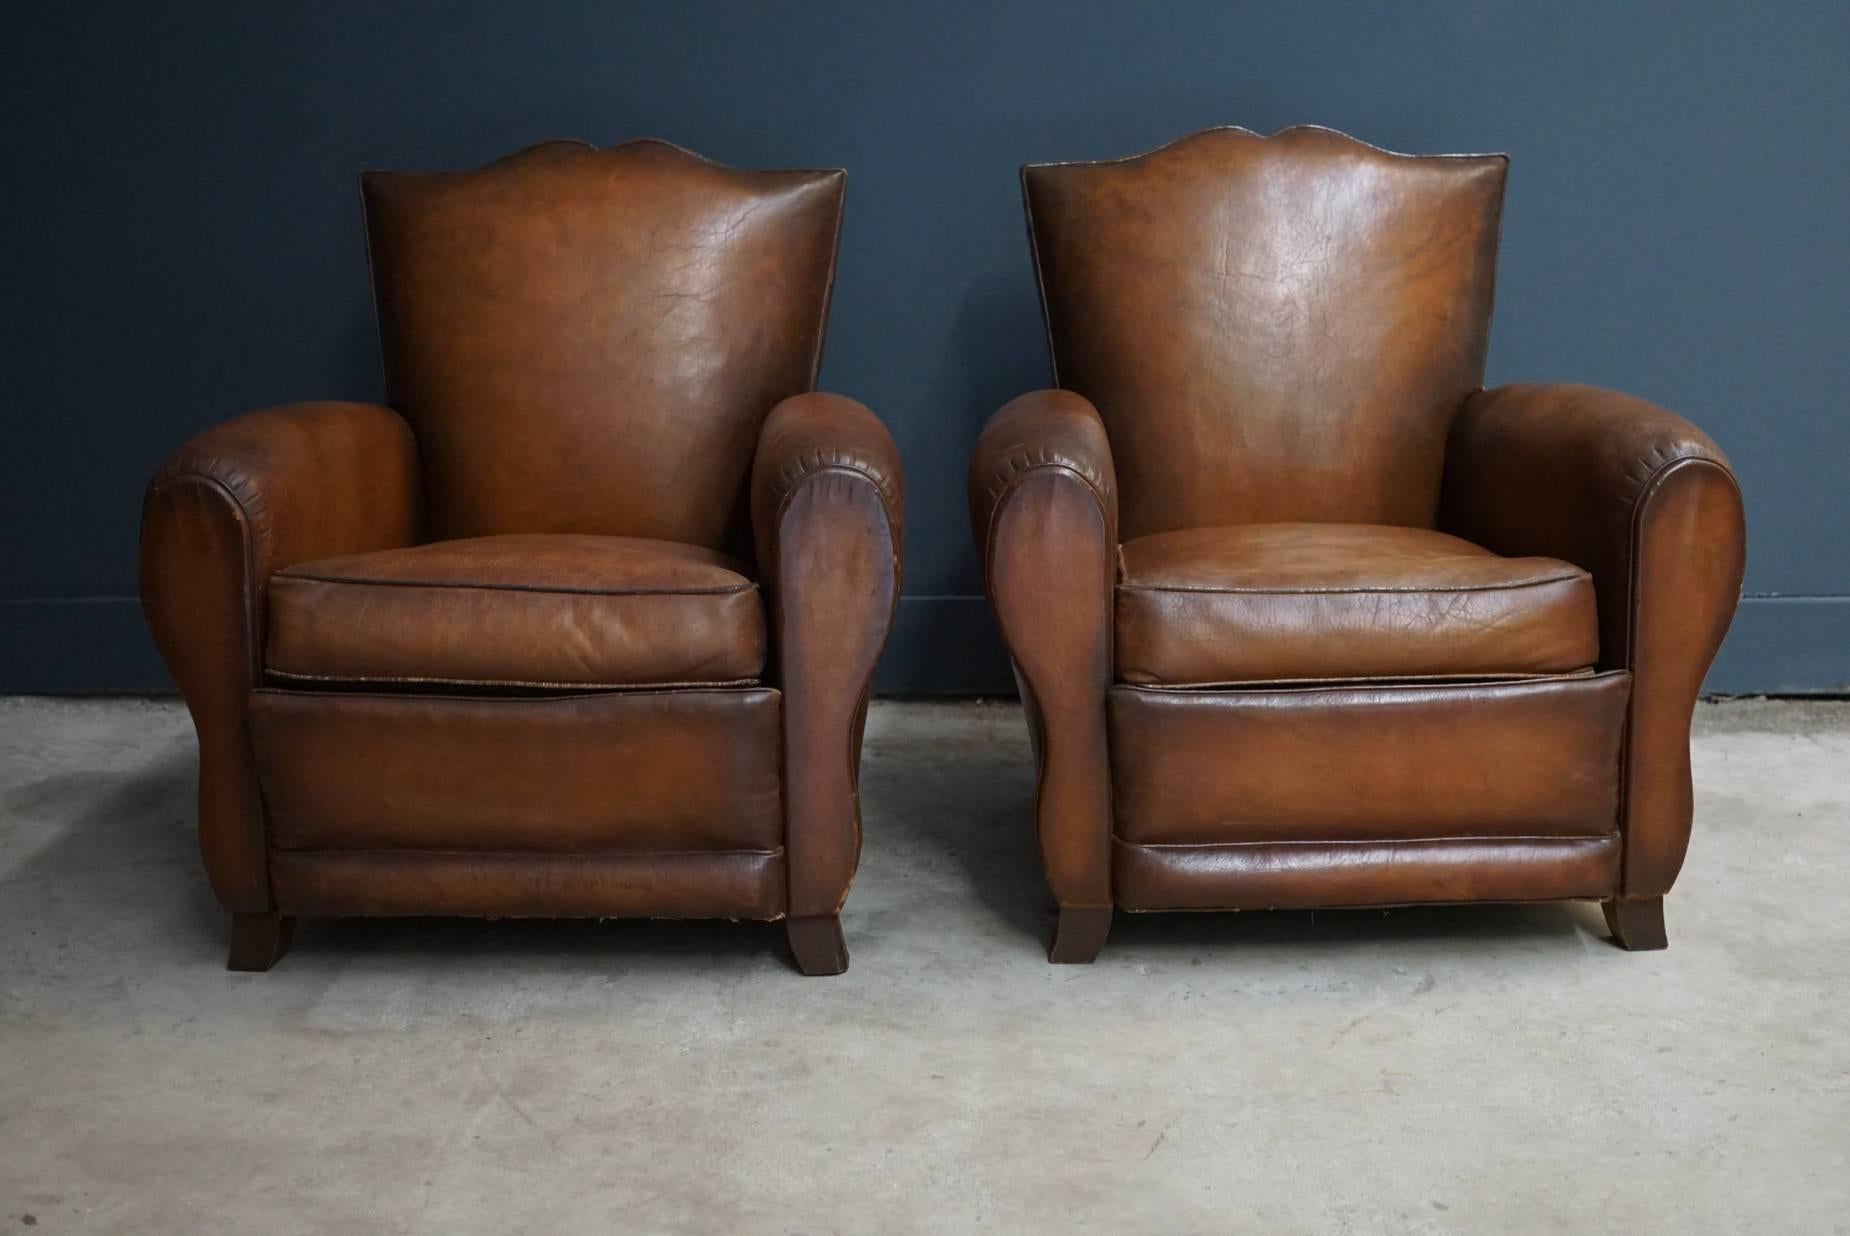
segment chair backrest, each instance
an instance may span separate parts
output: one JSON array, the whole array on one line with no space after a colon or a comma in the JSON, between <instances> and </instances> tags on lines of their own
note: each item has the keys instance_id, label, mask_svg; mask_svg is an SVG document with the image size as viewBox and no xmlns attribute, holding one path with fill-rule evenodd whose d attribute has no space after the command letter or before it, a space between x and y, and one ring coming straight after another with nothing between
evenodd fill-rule
<instances>
[{"instance_id":1,"label":"chair backrest","mask_svg":"<svg viewBox=\"0 0 1850 1236\"><path fill-rule=\"evenodd\" d=\"M390 403L408 419L418 440L433 539L515 532L574 532L653 537L745 553L746 483L760 424L778 400L813 388L819 365L841 217L845 176L839 171L750 172L726 168L652 139L603 150L576 142L548 142L473 171L446 173L370 172L362 182Z\"/></svg>"},{"instance_id":2,"label":"chair backrest","mask_svg":"<svg viewBox=\"0 0 1850 1236\"><path fill-rule=\"evenodd\" d=\"M1203 131L1144 155L1112 162L1033 165L1023 168L1024 194L1057 382L1092 400L1106 425L1120 488L1123 538L1186 527L1291 521L1354 522L1433 526L1449 421L1483 379L1506 160L1502 155L1414 157L1388 153L1329 130L1299 126L1268 138L1234 127Z\"/></svg>"}]
</instances>

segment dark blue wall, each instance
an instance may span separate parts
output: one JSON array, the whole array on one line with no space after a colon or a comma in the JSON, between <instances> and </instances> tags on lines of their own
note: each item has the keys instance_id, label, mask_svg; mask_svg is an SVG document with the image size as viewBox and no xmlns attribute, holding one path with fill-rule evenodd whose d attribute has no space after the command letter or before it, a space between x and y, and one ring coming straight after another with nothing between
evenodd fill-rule
<instances>
[{"instance_id":1,"label":"dark blue wall","mask_svg":"<svg viewBox=\"0 0 1850 1236\"><path fill-rule=\"evenodd\" d=\"M998 403L1048 378L1015 178L1021 161L1123 156L1206 125L1322 123L1404 152L1509 150L1514 157L1490 378L1572 379L1617 386L1678 409L1710 430L1734 456L1750 503L1750 595L1710 686L1719 690L1825 689L1850 684L1850 503L1842 477L1850 454L1850 3L1574 3L1492 0L1454 6L1358 3L530 3L106 4L13 0L0 16L6 294L0 303L6 441L0 456L0 689L135 689L164 683L133 602L136 517L142 484L160 458L196 429L247 408L308 397L378 398L380 388L355 185L360 167L467 167L545 137L662 136L738 166L847 166L851 188L824 383L875 406L895 429L909 469L907 597L881 676L890 691L1007 687L965 529L963 467L982 420Z\"/></svg>"}]
</instances>

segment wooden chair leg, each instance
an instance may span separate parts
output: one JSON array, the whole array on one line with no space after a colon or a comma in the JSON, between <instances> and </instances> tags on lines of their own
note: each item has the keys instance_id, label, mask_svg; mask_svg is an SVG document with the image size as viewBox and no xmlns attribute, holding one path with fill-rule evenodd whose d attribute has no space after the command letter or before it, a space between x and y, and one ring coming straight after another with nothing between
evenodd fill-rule
<instances>
[{"instance_id":1,"label":"wooden chair leg","mask_svg":"<svg viewBox=\"0 0 1850 1236\"><path fill-rule=\"evenodd\" d=\"M1090 964L1096 959L1104 944L1111 925L1113 912L1111 907L1073 907L1063 906L1058 908L1056 925L1049 951L1049 962L1057 964Z\"/></svg>"},{"instance_id":2,"label":"wooden chair leg","mask_svg":"<svg viewBox=\"0 0 1850 1236\"><path fill-rule=\"evenodd\" d=\"M1613 940L1618 946L1630 951L1661 950L1667 948L1662 896L1639 898L1612 898L1603 903L1604 916Z\"/></svg>"},{"instance_id":3,"label":"wooden chair leg","mask_svg":"<svg viewBox=\"0 0 1850 1236\"><path fill-rule=\"evenodd\" d=\"M269 970L286 952L292 940L295 918L271 913L240 913L232 915L232 931L227 967L231 971L260 972Z\"/></svg>"},{"instance_id":4,"label":"wooden chair leg","mask_svg":"<svg viewBox=\"0 0 1850 1236\"><path fill-rule=\"evenodd\" d=\"M789 917L786 923L789 945L799 971L808 976L837 975L848 969L848 955L838 915Z\"/></svg>"}]
</instances>

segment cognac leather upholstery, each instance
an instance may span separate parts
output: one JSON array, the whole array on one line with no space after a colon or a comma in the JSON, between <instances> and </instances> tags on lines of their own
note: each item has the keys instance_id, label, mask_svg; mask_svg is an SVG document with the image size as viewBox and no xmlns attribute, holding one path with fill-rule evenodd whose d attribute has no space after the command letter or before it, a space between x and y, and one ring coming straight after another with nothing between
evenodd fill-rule
<instances>
[{"instance_id":1,"label":"cognac leather upholstery","mask_svg":"<svg viewBox=\"0 0 1850 1236\"><path fill-rule=\"evenodd\" d=\"M1390 526L1279 523L1180 530L1137 538L1122 545L1116 601L1117 676L1124 682L1181 686L1270 681L1535 676L1589 670L1597 659L1598 622L1591 576L1581 569L1551 558L1504 558L1458 538L1433 531Z\"/></svg>"},{"instance_id":2,"label":"cognac leather upholstery","mask_svg":"<svg viewBox=\"0 0 1850 1236\"><path fill-rule=\"evenodd\" d=\"M1105 164L1037 165L1023 169L1025 193L1058 385L1088 397L1103 417L1125 497L1124 538L1178 529L1262 522L1347 522L1431 527L1437 506L1446 431L1459 404L1482 381L1506 158L1410 159L1386 154L1325 130L1303 128L1268 141L1234 130L1212 130L1140 158Z\"/></svg>"},{"instance_id":3,"label":"cognac leather upholstery","mask_svg":"<svg viewBox=\"0 0 1850 1236\"><path fill-rule=\"evenodd\" d=\"M280 570L271 580L266 673L283 681L618 689L641 686L746 685L761 677L766 655L765 621L758 590L743 564L701 547L638 538L561 534L505 534L308 562Z\"/></svg>"},{"instance_id":4,"label":"cognac leather upholstery","mask_svg":"<svg viewBox=\"0 0 1850 1236\"><path fill-rule=\"evenodd\" d=\"M1115 834L1128 844L1205 845L1233 842L1395 842L1450 837L1606 836L1617 828L1619 758L1627 693L1623 671L1595 676L1504 682L1273 688L1220 692L1114 687L1108 698L1109 733L1115 757L1113 787Z\"/></svg>"},{"instance_id":5,"label":"cognac leather upholstery","mask_svg":"<svg viewBox=\"0 0 1850 1236\"><path fill-rule=\"evenodd\" d=\"M1058 388L1018 397L992 418L971 461L971 511L990 596L1018 675L1040 772L1034 818L1058 915L1053 960L1089 961L1103 944L1111 911L1386 905L1437 901L1602 898L1616 937L1631 947L1662 946L1661 908L1690 837L1689 720L1703 677L1732 617L1742 580L1744 533L1739 493L1720 450L1675 415L1628 397L1581 387L1533 386L1481 391L1506 164L1502 156L1402 157L1320 128L1294 128L1266 138L1238 129L1209 130L1134 159L1024 168L1024 197Z\"/></svg>"},{"instance_id":6,"label":"cognac leather upholstery","mask_svg":"<svg viewBox=\"0 0 1850 1236\"><path fill-rule=\"evenodd\" d=\"M841 172L743 172L698 160L663 142L635 142L604 155L578 143L552 142L468 174L368 172L362 184L392 402L418 434L433 538L463 538L510 532L580 532L636 536L746 551L744 487L764 417L781 399L811 389L818 369L842 211Z\"/></svg>"},{"instance_id":7,"label":"cognac leather upholstery","mask_svg":"<svg viewBox=\"0 0 1850 1236\"><path fill-rule=\"evenodd\" d=\"M779 758L780 705L777 691L672 690L508 699L265 689L251 697L251 729L260 777L271 799L270 836L276 850L556 853L711 851L778 852L783 844ZM482 765L493 765L493 777L476 775ZM350 775L329 777L331 767Z\"/></svg>"},{"instance_id":8,"label":"cognac leather upholstery","mask_svg":"<svg viewBox=\"0 0 1850 1236\"><path fill-rule=\"evenodd\" d=\"M200 741L200 840L213 890L233 916L232 965L266 969L285 948L293 915L420 914L785 918L799 967L816 974L846 967L838 919L859 855L858 761L867 694L898 596L904 487L894 442L869 410L815 391L842 208L841 172L736 172L652 140L610 149L551 142L469 173L368 173L364 192L391 406L307 404L252 413L205 431L160 468L143 507L141 593L155 638L190 707Z\"/></svg>"}]
</instances>

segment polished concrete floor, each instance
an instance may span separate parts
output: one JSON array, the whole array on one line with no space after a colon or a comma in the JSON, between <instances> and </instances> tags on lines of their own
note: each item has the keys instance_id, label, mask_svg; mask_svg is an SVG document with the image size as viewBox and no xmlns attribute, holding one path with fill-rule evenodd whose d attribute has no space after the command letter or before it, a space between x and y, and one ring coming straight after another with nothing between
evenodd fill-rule
<instances>
[{"instance_id":1,"label":"polished concrete floor","mask_svg":"<svg viewBox=\"0 0 1850 1236\"><path fill-rule=\"evenodd\" d=\"M839 979L802 979L787 966L780 929L757 925L418 921L305 923L290 956L265 976L224 971L225 924L202 880L191 837L193 746L184 713L173 703L0 701L0 1231L171 1233L1567 1232L1845 1232L1850 1221L1850 706L1746 702L1702 707L1696 742L1698 836L1669 910L1670 951L1629 955L1609 946L1593 905L1121 918L1098 965L1052 968L1042 958L1043 900L1027 813L1033 783L1019 711L1003 704L879 704L868 725L865 862L846 915L853 968Z\"/></svg>"}]
</instances>

